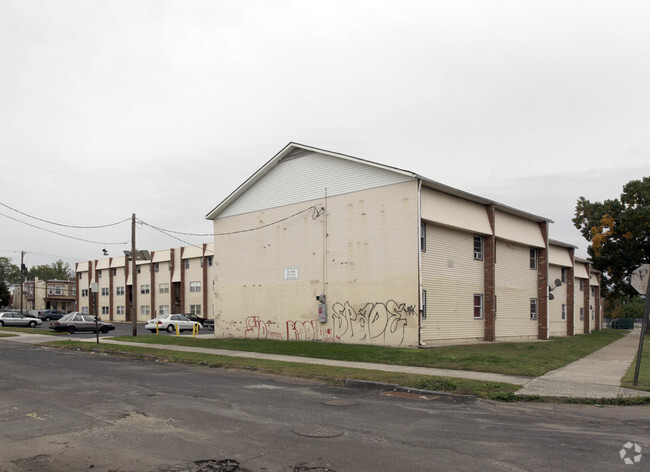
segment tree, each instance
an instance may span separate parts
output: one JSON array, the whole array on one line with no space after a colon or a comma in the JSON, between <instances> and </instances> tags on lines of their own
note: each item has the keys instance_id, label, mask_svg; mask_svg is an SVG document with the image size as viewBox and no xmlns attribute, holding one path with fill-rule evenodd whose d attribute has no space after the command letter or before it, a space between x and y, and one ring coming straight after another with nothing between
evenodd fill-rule
<instances>
[{"instance_id":1,"label":"tree","mask_svg":"<svg viewBox=\"0 0 650 472\"><path fill-rule=\"evenodd\" d=\"M0 281L0 307L3 307L8 306L11 299L11 295L7 286L5 282L1 280Z\"/></svg>"},{"instance_id":2,"label":"tree","mask_svg":"<svg viewBox=\"0 0 650 472\"><path fill-rule=\"evenodd\" d=\"M591 202L583 197L578 198L573 222L585 238L592 243L588 250L594 268L602 272L602 287L606 297L615 298L624 296L632 297L638 294L630 284L630 275L640 264L650 262L650 176L642 179L630 181L624 187L620 199L608 200L602 202Z\"/></svg>"},{"instance_id":3,"label":"tree","mask_svg":"<svg viewBox=\"0 0 650 472\"><path fill-rule=\"evenodd\" d=\"M7 257L0 257L0 282L4 282L7 286L19 283L20 281L20 268L17 266L11 263L11 259Z\"/></svg>"},{"instance_id":4,"label":"tree","mask_svg":"<svg viewBox=\"0 0 650 472\"><path fill-rule=\"evenodd\" d=\"M33 280L37 277L42 280L69 280L73 278L73 272L68 263L64 263L61 259L51 264L34 266L30 268L27 274L27 280Z\"/></svg>"}]
</instances>

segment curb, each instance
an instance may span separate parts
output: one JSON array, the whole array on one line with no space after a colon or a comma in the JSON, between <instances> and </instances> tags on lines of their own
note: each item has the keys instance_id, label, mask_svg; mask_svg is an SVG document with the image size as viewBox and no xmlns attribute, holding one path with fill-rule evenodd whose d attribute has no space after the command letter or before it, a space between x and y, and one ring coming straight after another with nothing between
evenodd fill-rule
<instances>
[{"instance_id":1,"label":"curb","mask_svg":"<svg viewBox=\"0 0 650 472\"><path fill-rule=\"evenodd\" d=\"M352 379L344 379L344 384L346 387L367 389L372 390L392 391L405 393L409 393L421 395L444 395L461 399L475 401L479 398L473 395L459 394L455 394L450 392L440 391L436 391L404 387L396 384L378 382Z\"/></svg>"}]
</instances>

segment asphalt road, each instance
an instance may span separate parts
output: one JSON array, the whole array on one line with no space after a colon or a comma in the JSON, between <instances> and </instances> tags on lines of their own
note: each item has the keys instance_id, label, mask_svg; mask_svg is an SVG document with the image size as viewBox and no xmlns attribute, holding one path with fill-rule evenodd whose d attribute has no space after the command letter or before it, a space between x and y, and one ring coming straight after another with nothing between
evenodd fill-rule
<instances>
[{"instance_id":1,"label":"asphalt road","mask_svg":"<svg viewBox=\"0 0 650 472\"><path fill-rule=\"evenodd\" d=\"M450 396L390 396L378 391L335 387L245 371L233 371L129 359L24 345L0 339L0 472L51 471L152 471L161 472L200 471L454 471L612 471L647 470L650 457L650 408L539 404L503 404ZM626 466L619 452L628 441L642 448L640 463ZM625 459L640 455L625 449Z\"/></svg>"}]
</instances>

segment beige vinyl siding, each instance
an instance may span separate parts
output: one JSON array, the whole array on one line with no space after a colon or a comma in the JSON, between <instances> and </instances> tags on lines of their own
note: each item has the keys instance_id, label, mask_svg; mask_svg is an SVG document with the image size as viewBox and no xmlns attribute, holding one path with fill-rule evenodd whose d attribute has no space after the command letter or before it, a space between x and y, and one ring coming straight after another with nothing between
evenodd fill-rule
<instances>
[{"instance_id":1,"label":"beige vinyl siding","mask_svg":"<svg viewBox=\"0 0 650 472\"><path fill-rule=\"evenodd\" d=\"M570 314L568 313L567 292L567 286L565 282L560 286L552 290L553 300L549 300L548 306L549 308L549 336L565 336L567 333L567 321ZM561 269L563 268L556 265L549 265L549 277L548 277L551 287L556 279L561 279ZM566 319L562 321L562 304L567 305L567 310Z\"/></svg>"},{"instance_id":2,"label":"beige vinyl siding","mask_svg":"<svg viewBox=\"0 0 650 472\"><path fill-rule=\"evenodd\" d=\"M577 278L576 276L574 283L574 334L580 334L584 332L584 321L580 319L580 308L584 308L584 315L588 317L588 307L585 307L584 300L584 290L589 290L588 280L586 278ZM584 289L582 292L580 289L580 280L584 280ZM576 265L576 272L579 265Z\"/></svg>"},{"instance_id":3,"label":"beige vinyl siding","mask_svg":"<svg viewBox=\"0 0 650 472\"><path fill-rule=\"evenodd\" d=\"M423 220L435 222L439 224L474 232L481 234L491 234L491 230L485 206L445 194L441 192L426 188L422 188L421 193L421 217Z\"/></svg>"},{"instance_id":4,"label":"beige vinyl siding","mask_svg":"<svg viewBox=\"0 0 650 472\"><path fill-rule=\"evenodd\" d=\"M555 265L567 267L571 267L573 264L569 250L567 248L550 245L549 248L549 263ZM549 280L554 280L553 278Z\"/></svg>"},{"instance_id":5,"label":"beige vinyl siding","mask_svg":"<svg viewBox=\"0 0 650 472\"><path fill-rule=\"evenodd\" d=\"M537 320L530 320L530 298L537 298L537 270L530 270L530 247L510 242L497 240L497 244L495 272L495 289L497 300L496 338L536 338L538 333Z\"/></svg>"},{"instance_id":6,"label":"beige vinyl siding","mask_svg":"<svg viewBox=\"0 0 650 472\"><path fill-rule=\"evenodd\" d=\"M326 191L330 197L408 181L414 181L413 177L379 167L319 153L309 152L299 158L282 160L272 169L224 210L218 217L230 216L324 198Z\"/></svg>"},{"instance_id":7,"label":"beige vinyl siding","mask_svg":"<svg viewBox=\"0 0 650 472\"><path fill-rule=\"evenodd\" d=\"M474 233L461 231L427 223L427 250L422 255L422 288L427 291L427 316L422 324L423 330L422 334L423 342L445 340L459 340L482 339L484 335L484 319L474 319L474 294L484 294L484 261L474 260L473 243Z\"/></svg>"},{"instance_id":8,"label":"beige vinyl siding","mask_svg":"<svg viewBox=\"0 0 650 472\"><path fill-rule=\"evenodd\" d=\"M546 247L539 225L532 221L525 220L519 217L497 210L495 213L495 234L497 238L506 240L526 245L530 247Z\"/></svg>"}]
</instances>

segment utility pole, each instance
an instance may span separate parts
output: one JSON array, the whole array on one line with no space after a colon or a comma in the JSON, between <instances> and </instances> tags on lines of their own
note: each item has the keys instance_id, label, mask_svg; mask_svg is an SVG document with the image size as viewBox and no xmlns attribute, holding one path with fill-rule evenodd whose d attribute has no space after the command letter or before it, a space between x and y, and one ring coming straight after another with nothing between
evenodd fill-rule
<instances>
[{"instance_id":1,"label":"utility pole","mask_svg":"<svg viewBox=\"0 0 650 472\"><path fill-rule=\"evenodd\" d=\"M134 212L132 215L132 245L131 249L132 269L132 311L131 315L132 319L132 336L137 336L137 278L136 255L136 216Z\"/></svg>"},{"instance_id":2,"label":"utility pole","mask_svg":"<svg viewBox=\"0 0 650 472\"><path fill-rule=\"evenodd\" d=\"M21 255L20 276L20 312L22 315L23 311L23 302L24 296L23 292L24 286L24 259L25 251L21 251Z\"/></svg>"}]
</instances>

